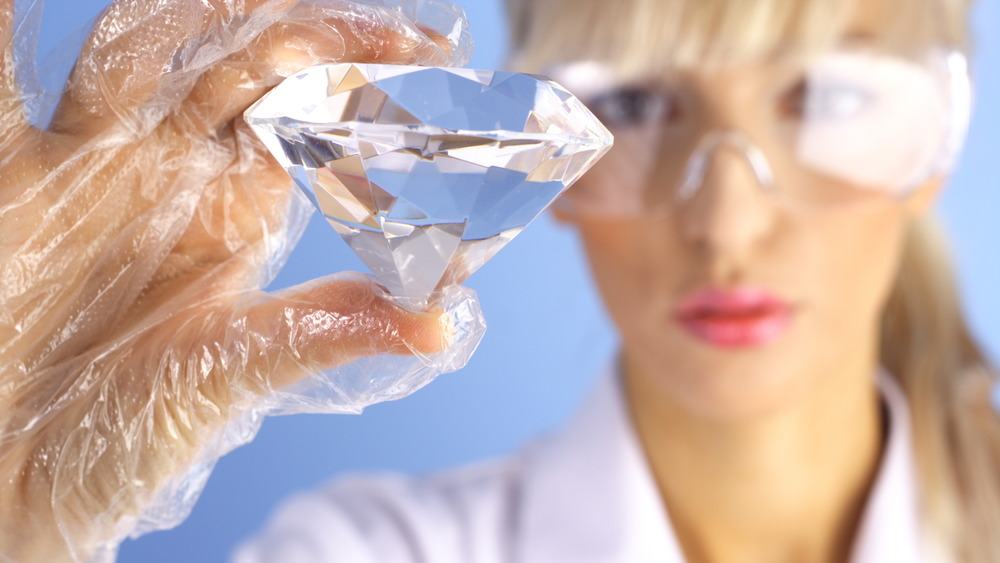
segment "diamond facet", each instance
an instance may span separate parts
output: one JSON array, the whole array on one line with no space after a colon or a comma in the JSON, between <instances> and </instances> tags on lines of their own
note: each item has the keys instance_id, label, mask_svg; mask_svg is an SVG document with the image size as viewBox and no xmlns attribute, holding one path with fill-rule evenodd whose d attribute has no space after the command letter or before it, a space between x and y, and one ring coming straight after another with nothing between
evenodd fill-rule
<instances>
[{"instance_id":1,"label":"diamond facet","mask_svg":"<svg viewBox=\"0 0 1000 563\"><path fill-rule=\"evenodd\" d=\"M543 77L497 71L380 65L340 64L314 67L291 76L248 110L245 119L328 221L388 289L397 296L424 297L446 284L461 283L532 222L553 200L603 156L612 144L612 135L583 104L563 88Z\"/></svg>"}]
</instances>

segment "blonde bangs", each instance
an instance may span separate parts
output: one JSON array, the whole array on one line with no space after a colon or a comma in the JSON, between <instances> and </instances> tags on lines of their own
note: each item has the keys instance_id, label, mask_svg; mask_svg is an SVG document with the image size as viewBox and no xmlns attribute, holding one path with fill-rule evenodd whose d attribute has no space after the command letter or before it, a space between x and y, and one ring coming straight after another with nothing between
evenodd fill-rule
<instances>
[{"instance_id":1,"label":"blonde bangs","mask_svg":"<svg viewBox=\"0 0 1000 563\"><path fill-rule=\"evenodd\" d=\"M964 48L967 38L966 20L969 0L880 0L873 2L853 0L508 0L512 45L511 68L525 72L540 72L550 65L583 60L610 62L624 77L642 76L659 69L703 68L749 61L791 48L802 55L825 50L838 43L848 33L857 33L856 15L863 10L868 21L860 31L867 38L896 45L946 43Z\"/></svg>"}]
</instances>

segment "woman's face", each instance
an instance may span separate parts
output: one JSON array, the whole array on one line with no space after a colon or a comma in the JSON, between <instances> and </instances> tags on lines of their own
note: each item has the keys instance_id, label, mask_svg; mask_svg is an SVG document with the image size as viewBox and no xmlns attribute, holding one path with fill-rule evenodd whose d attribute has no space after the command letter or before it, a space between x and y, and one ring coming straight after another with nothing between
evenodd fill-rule
<instances>
[{"instance_id":1,"label":"woman's face","mask_svg":"<svg viewBox=\"0 0 1000 563\"><path fill-rule=\"evenodd\" d=\"M743 152L726 144L713 152L691 198L671 204L660 213L622 218L569 218L580 231L598 287L622 337L625 360L630 377L642 376L683 407L717 418L745 417L778 409L804 395L836 384L837 374L872 370L877 360L879 318L900 262L907 223L928 208L941 182L930 181L905 200L877 197L860 205L796 207L771 196ZM773 63L763 62L709 73L690 72L674 75L702 113L690 134L702 135L711 130L755 130L771 110L758 102L774 91ZM649 175L650 190L671 182L681 173L661 158L657 173ZM851 34L864 34L872 14L860 14ZM773 167L792 166L771 158ZM594 181L600 174L584 178L583 183ZM854 189L844 180L844 192Z\"/></svg>"}]
</instances>

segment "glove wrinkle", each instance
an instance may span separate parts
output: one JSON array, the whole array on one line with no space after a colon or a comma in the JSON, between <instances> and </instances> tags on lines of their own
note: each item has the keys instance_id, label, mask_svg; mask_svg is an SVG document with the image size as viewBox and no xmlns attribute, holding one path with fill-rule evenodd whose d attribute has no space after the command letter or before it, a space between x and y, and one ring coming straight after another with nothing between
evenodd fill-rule
<instances>
[{"instance_id":1,"label":"glove wrinkle","mask_svg":"<svg viewBox=\"0 0 1000 563\"><path fill-rule=\"evenodd\" d=\"M14 0L0 1L0 347L0 560L17 562L112 561L122 538L176 525L186 517L219 456L252 439L266 415L305 412L354 413L373 403L406 396L441 374L464 366L486 328L473 291L446 287L430 310L410 311L366 275L340 274L272 294L261 291L273 280L302 233L312 208L240 118L244 110L283 78L310 65L344 61L459 66L469 57L471 42L461 10L438 0L115 0L91 32L62 92L45 92L33 66L40 2L15 15ZM45 128L32 126L50 111L54 117Z\"/></svg>"}]
</instances>

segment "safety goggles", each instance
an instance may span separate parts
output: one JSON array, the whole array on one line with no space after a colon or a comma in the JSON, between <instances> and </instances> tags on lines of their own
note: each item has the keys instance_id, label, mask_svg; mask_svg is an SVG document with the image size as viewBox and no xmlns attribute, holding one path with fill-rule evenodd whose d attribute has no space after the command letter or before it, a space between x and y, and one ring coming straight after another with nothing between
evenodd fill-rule
<instances>
[{"instance_id":1,"label":"safety goggles","mask_svg":"<svg viewBox=\"0 0 1000 563\"><path fill-rule=\"evenodd\" d=\"M622 80L609 64L581 62L548 69L548 74L582 99L615 136L615 148L557 203L568 214L586 216L633 216L656 212L693 197L707 185L729 181L734 171L752 178L762 189L788 205L834 208L875 200L902 200L924 184L950 173L967 131L972 101L971 83L966 58L958 49L935 49L916 57L891 54L868 47L844 47L795 62L767 64L749 80L722 82L680 74L648 80ZM711 90L721 84L732 92Z\"/></svg>"}]
</instances>

